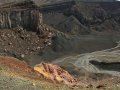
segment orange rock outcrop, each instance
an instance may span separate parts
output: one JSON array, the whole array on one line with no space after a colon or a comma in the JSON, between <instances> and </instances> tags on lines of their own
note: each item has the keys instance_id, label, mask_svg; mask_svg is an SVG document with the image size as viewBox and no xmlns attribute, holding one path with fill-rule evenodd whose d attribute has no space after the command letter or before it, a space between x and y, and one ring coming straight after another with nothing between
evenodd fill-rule
<instances>
[{"instance_id":1,"label":"orange rock outcrop","mask_svg":"<svg viewBox=\"0 0 120 90\"><path fill-rule=\"evenodd\" d=\"M45 79L43 80L52 81L56 83L61 84L63 83L69 85L75 85L75 80L68 72L57 65L46 63L42 63L35 66L33 67L35 68L30 67L26 62L18 60L18 59L11 57L4 56L0 56L0 68L6 68L4 69L11 71L9 72L15 73L21 76L28 77L33 79L40 80L41 78Z\"/></svg>"},{"instance_id":2,"label":"orange rock outcrop","mask_svg":"<svg viewBox=\"0 0 120 90\"><path fill-rule=\"evenodd\" d=\"M46 63L42 63L37 65L34 67L34 71L35 69L37 71L45 77L57 83L63 83L71 85L75 84L75 79L66 71L57 65Z\"/></svg>"}]
</instances>

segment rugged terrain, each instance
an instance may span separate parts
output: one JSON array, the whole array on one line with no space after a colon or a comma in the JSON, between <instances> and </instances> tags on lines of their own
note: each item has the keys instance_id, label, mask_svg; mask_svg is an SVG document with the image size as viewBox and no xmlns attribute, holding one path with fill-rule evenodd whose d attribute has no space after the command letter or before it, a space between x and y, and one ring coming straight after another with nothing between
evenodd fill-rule
<instances>
[{"instance_id":1,"label":"rugged terrain","mask_svg":"<svg viewBox=\"0 0 120 90\"><path fill-rule=\"evenodd\" d=\"M66 70L72 75L77 78L78 83L74 86L75 90L85 89L83 88L90 89L96 88L99 89L105 89L109 88L110 89L114 88L119 90L120 84L120 53L119 51L120 47L119 43L120 39L120 2L112 0L111 1L105 0L99 1L91 0L93 1L81 0L82 1L74 0L31 0L27 1L23 0L24 1L18 0L0 0L0 56L11 56L20 59L16 61L18 66L15 65L14 60L8 61L4 58L5 59L0 59L0 68L1 66L0 73L0 87L4 89L15 90L18 86L18 90L23 90L46 89L50 90L55 88L55 90L68 89L68 90L74 88L66 86L67 85L60 86L46 80L45 79L41 80L41 77L38 77L37 73L33 72L32 67L43 62L52 63L56 64L60 66ZM4 66L2 66L1 62L6 61ZM21 65L21 61L25 61L24 65ZM20 72L22 69L24 73L22 75ZM24 70L27 67L28 72L24 71ZM12 83L10 85L9 78ZM17 86L13 86L15 82ZM46 83L48 86L45 87ZM40 67L44 67L40 65ZM51 87L49 87L50 83Z\"/></svg>"},{"instance_id":2,"label":"rugged terrain","mask_svg":"<svg viewBox=\"0 0 120 90\"><path fill-rule=\"evenodd\" d=\"M26 62L18 60L18 59L12 57L8 57L6 56L4 57L0 57L0 88L3 90L17 90L15 89L20 90L46 90L46 89L49 90L53 89L58 90L64 88L62 89L66 88L64 89L70 89L70 87L66 85L61 85L56 83L51 80L53 79L46 78L46 75L45 78L43 73L40 73L30 66L26 64ZM52 67L51 70L53 69Z\"/></svg>"}]
</instances>

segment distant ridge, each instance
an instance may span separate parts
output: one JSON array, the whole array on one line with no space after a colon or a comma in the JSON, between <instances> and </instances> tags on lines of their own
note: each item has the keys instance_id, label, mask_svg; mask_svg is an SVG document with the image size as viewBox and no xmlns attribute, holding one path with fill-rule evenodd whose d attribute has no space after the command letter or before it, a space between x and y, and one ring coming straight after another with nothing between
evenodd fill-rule
<instances>
[{"instance_id":1,"label":"distant ridge","mask_svg":"<svg viewBox=\"0 0 120 90\"><path fill-rule=\"evenodd\" d=\"M39 5L46 4L56 3L61 2L71 1L75 1L79 2L77 1L90 2L114 2L119 0L0 0L0 4L2 4L14 2L19 2L17 3L24 1L33 1L37 4Z\"/></svg>"}]
</instances>

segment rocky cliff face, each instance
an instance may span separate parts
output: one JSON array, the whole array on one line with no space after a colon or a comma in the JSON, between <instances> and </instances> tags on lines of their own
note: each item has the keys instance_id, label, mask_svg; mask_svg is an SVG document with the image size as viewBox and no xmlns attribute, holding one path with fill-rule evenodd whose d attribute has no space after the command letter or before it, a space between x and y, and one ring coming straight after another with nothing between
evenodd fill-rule
<instances>
[{"instance_id":1,"label":"rocky cliff face","mask_svg":"<svg viewBox=\"0 0 120 90\"><path fill-rule=\"evenodd\" d=\"M34 30L37 29L38 26L36 26L42 22L42 15L39 11L35 10L23 10L21 11L1 11L0 14L0 28L3 28L1 29L6 28L14 28L18 26L21 26L25 28L34 29Z\"/></svg>"},{"instance_id":2,"label":"rocky cliff face","mask_svg":"<svg viewBox=\"0 0 120 90\"><path fill-rule=\"evenodd\" d=\"M10 2L10 5L8 4L3 5L0 11L0 28L13 28L19 26L21 26L25 28L36 29L38 28L39 24L43 22L44 23L49 25L63 32L73 34L79 33L80 34L89 34L89 32L94 31L92 30L100 32L103 31L119 31L120 21L120 12L119 7L120 9L120 3L118 2L78 2L73 1L57 4L52 4L43 6L38 9L37 5L35 4L36 0L35 2L30 1L22 3L24 2L17 4L15 3L11 4ZM12 6L11 10L9 7L11 7ZM69 27L70 26L72 27Z\"/></svg>"},{"instance_id":3,"label":"rocky cliff face","mask_svg":"<svg viewBox=\"0 0 120 90\"><path fill-rule=\"evenodd\" d=\"M4 4L0 6L0 27L1 29L10 28L14 28L19 26L23 26L21 27L29 29L34 30L32 29L37 30L38 28L38 27L42 22L42 14L40 10L36 8L37 7L33 4L35 3L31 1L27 1L23 0L25 1L16 2L12 2Z\"/></svg>"},{"instance_id":4,"label":"rocky cliff face","mask_svg":"<svg viewBox=\"0 0 120 90\"><path fill-rule=\"evenodd\" d=\"M13 53L18 54L25 56L25 54L27 55L31 53L32 55L36 53L38 54L38 51L40 51L47 46L51 45L51 38L53 37L53 33L51 33L49 28L43 24L42 18L42 14L41 11L33 6L33 3L29 2L23 2L19 3L13 3L2 5L0 8L0 42L1 42L0 47L1 47L0 50L1 53L6 53L7 55L12 53L13 56ZM19 46L19 50L18 48ZM13 49L14 47L14 51Z\"/></svg>"}]
</instances>

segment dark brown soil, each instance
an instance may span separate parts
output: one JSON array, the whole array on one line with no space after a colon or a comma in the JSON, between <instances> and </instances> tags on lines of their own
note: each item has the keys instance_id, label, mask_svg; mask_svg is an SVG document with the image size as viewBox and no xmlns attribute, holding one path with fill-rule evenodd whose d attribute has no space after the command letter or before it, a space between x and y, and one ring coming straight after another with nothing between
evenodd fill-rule
<instances>
[{"instance_id":1,"label":"dark brown soil","mask_svg":"<svg viewBox=\"0 0 120 90\"><path fill-rule=\"evenodd\" d=\"M21 57L24 57L26 55L32 55L36 54L40 51L45 47L47 42L44 41L48 40L47 37L48 36L43 37L39 37L39 35L35 32L24 30L19 28L15 28L13 29L8 29L0 30L0 51L2 54L6 53L10 54L21 55Z\"/></svg>"}]
</instances>

